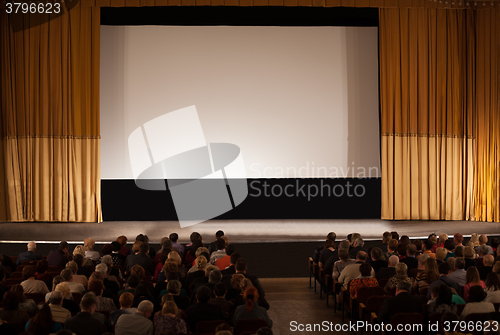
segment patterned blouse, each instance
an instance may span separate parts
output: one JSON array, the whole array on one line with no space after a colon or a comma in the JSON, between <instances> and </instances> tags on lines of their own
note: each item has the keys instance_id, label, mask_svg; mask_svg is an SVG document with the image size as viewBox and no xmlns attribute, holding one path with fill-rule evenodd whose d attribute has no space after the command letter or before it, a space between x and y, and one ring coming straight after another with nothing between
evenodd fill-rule
<instances>
[{"instance_id":1,"label":"patterned blouse","mask_svg":"<svg viewBox=\"0 0 500 335\"><path fill-rule=\"evenodd\" d=\"M388 281L384 289L388 293L391 289L396 288L400 281L404 280L412 284L413 281L411 277L401 278L402 277L392 276Z\"/></svg>"},{"instance_id":2,"label":"patterned blouse","mask_svg":"<svg viewBox=\"0 0 500 335\"><path fill-rule=\"evenodd\" d=\"M333 272L333 276L332 274L333 279L337 279L340 275L342 271L347 265L354 264L356 260L350 259L347 262L342 260L339 260L334 263Z\"/></svg>"},{"instance_id":3,"label":"patterned blouse","mask_svg":"<svg viewBox=\"0 0 500 335\"><path fill-rule=\"evenodd\" d=\"M184 333L187 334L188 332L186 323L184 320L172 315L162 315L161 312L154 315L154 323L155 335L159 335L165 330L169 330L176 334Z\"/></svg>"},{"instance_id":4,"label":"patterned blouse","mask_svg":"<svg viewBox=\"0 0 500 335\"><path fill-rule=\"evenodd\" d=\"M117 310L116 306L111 298L108 298L100 296L98 297L97 298L97 306L96 311L109 311L110 313L116 310Z\"/></svg>"},{"instance_id":5,"label":"patterned blouse","mask_svg":"<svg viewBox=\"0 0 500 335\"><path fill-rule=\"evenodd\" d=\"M378 286L378 282L376 278L372 277L360 277L353 279L350 283L350 294L353 298L357 298L357 293L360 288L367 287L376 287Z\"/></svg>"}]
</instances>

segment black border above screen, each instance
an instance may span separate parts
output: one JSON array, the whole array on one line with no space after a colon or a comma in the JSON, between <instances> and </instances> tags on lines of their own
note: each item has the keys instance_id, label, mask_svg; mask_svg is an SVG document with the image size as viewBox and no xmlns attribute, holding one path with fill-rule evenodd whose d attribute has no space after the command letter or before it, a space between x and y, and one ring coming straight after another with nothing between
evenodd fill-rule
<instances>
[{"instance_id":1,"label":"black border above screen","mask_svg":"<svg viewBox=\"0 0 500 335\"><path fill-rule=\"evenodd\" d=\"M168 6L164 7L101 7L101 25L125 25L129 26L142 25L204 26L339 26L379 27L378 8L325 7L242 7L220 6Z\"/></svg>"}]
</instances>

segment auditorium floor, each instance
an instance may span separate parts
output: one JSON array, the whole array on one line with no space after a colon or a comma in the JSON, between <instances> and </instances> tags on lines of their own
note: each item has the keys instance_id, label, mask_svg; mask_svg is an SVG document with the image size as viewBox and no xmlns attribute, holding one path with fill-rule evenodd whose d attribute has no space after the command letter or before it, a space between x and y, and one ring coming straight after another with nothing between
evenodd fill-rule
<instances>
[{"instance_id":1,"label":"auditorium floor","mask_svg":"<svg viewBox=\"0 0 500 335\"><path fill-rule=\"evenodd\" d=\"M265 279L260 279L262 285L266 293L266 298L271 306L268 312L270 317L273 321L273 334L278 335L301 334L321 334L326 332L316 331L293 331L294 327L291 327L291 322L295 321L299 324L320 324L324 321L332 322L335 324L341 324L341 314L339 310L335 316L332 302L330 299L330 307L326 307L326 301L324 296L320 301L319 292L314 294L314 289L309 289L309 278L269 278ZM347 334L349 332L334 332Z\"/></svg>"}]
</instances>

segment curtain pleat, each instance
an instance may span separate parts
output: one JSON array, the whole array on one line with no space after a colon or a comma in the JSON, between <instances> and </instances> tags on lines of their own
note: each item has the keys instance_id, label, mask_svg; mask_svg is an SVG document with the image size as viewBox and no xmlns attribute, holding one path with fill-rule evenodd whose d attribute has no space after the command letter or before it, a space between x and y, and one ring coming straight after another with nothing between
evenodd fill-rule
<instances>
[{"instance_id":1,"label":"curtain pleat","mask_svg":"<svg viewBox=\"0 0 500 335\"><path fill-rule=\"evenodd\" d=\"M99 95L99 41L100 12L99 8L77 6L67 13L48 22L29 28L30 20L41 20L37 15L7 16L3 11L0 18L1 55L5 56L0 59L2 74L0 81L1 112L0 142L0 220L17 221L59 221L92 222L101 221L100 192ZM23 26L27 29L13 31L10 24Z\"/></svg>"},{"instance_id":2,"label":"curtain pleat","mask_svg":"<svg viewBox=\"0 0 500 335\"><path fill-rule=\"evenodd\" d=\"M382 218L401 220L460 220L499 221L499 138L499 67L499 8L480 10L456 10L413 8L390 9L380 8L379 15L381 127L382 131Z\"/></svg>"}]
</instances>

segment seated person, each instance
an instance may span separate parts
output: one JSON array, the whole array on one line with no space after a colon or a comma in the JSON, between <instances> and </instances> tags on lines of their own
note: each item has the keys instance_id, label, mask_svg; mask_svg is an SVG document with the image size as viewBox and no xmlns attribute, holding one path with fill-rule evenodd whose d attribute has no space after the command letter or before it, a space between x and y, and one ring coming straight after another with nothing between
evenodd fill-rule
<instances>
[{"instance_id":1,"label":"seated person","mask_svg":"<svg viewBox=\"0 0 500 335\"><path fill-rule=\"evenodd\" d=\"M22 280L21 285L23 288L25 293L40 293L44 294L50 293L46 285L43 281L35 279L35 275L36 271L33 266L24 266L22 273L23 282Z\"/></svg>"},{"instance_id":2,"label":"seated person","mask_svg":"<svg viewBox=\"0 0 500 335\"><path fill-rule=\"evenodd\" d=\"M350 294L353 299L357 299L357 293L361 287L377 287L378 283L377 279L372 276L372 266L368 263L362 263L359 267L359 271L360 275L356 278L351 281L349 286L350 288Z\"/></svg>"},{"instance_id":3,"label":"seated person","mask_svg":"<svg viewBox=\"0 0 500 335\"><path fill-rule=\"evenodd\" d=\"M247 288L243 294L243 298L246 302L245 304L237 307L234 314L233 321L236 324L239 320L248 319L261 319L265 320L270 328L273 326L273 322L269 317L265 308L259 306L257 302L258 300L258 291L255 287Z\"/></svg>"}]
</instances>

